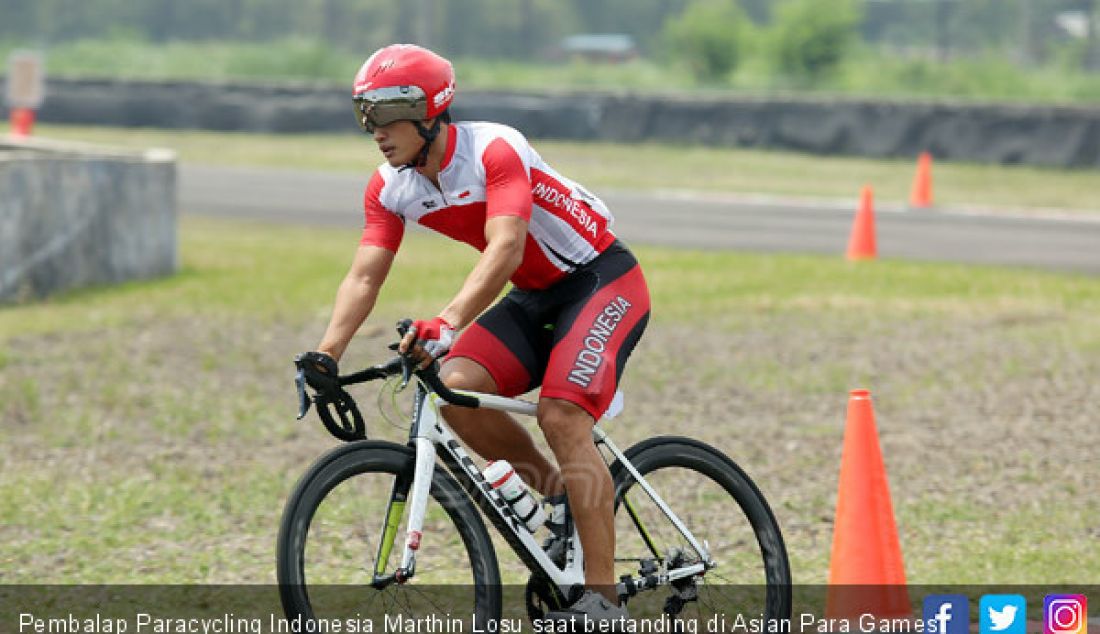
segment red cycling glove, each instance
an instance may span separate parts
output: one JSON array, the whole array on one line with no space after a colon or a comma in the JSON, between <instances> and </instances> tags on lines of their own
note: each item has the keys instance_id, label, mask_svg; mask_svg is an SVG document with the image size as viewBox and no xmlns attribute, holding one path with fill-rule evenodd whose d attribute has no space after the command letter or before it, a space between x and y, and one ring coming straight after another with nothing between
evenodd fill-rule
<instances>
[{"instance_id":1,"label":"red cycling glove","mask_svg":"<svg viewBox=\"0 0 1100 634\"><path fill-rule=\"evenodd\" d=\"M412 326L416 333L416 337L427 353L436 359L446 354L454 343L455 329L445 320L438 316L428 320L415 320Z\"/></svg>"}]
</instances>

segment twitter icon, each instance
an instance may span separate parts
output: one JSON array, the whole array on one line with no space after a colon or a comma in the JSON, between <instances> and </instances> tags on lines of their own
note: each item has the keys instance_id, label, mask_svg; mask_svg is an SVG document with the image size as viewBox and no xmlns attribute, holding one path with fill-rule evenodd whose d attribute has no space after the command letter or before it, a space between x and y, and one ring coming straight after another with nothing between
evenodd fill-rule
<instances>
[{"instance_id":1,"label":"twitter icon","mask_svg":"<svg viewBox=\"0 0 1100 634\"><path fill-rule=\"evenodd\" d=\"M983 595L979 603L980 623L980 634L1026 634L1026 599L1021 595L1006 594L1002 595Z\"/></svg>"}]
</instances>

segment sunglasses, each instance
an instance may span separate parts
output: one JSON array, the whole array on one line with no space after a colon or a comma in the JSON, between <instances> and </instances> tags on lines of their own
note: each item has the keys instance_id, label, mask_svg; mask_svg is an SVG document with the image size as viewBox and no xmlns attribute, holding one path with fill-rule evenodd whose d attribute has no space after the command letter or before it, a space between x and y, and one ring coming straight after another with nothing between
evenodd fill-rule
<instances>
[{"instance_id":1,"label":"sunglasses","mask_svg":"<svg viewBox=\"0 0 1100 634\"><path fill-rule=\"evenodd\" d=\"M417 86L397 86L380 88L356 94L353 98L356 120L362 130L366 133L373 133L376 128L385 126L401 120L422 120L426 118L427 110L427 99L425 93Z\"/></svg>"}]
</instances>

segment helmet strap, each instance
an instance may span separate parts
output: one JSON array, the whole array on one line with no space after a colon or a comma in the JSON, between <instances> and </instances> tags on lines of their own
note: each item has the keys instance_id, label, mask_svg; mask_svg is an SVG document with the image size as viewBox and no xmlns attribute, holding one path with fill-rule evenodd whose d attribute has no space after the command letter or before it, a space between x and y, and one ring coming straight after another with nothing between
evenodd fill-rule
<instances>
[{"instance_id":1,"label":"helmet strap","mask_svg":"<svg viewBox=\"0 0 1100 634\"><path fill-rule=\"evenodd\" d=\"M420 136L425 140L422 148L415 160L407 164L400 169L402 170L410 168L418 168L426 165L429 152L434 141L438 136L441 126L441 121L442 117L437 116L430 128L426 128L421 121L413 121Z\"/></svg>"}]
</instances>

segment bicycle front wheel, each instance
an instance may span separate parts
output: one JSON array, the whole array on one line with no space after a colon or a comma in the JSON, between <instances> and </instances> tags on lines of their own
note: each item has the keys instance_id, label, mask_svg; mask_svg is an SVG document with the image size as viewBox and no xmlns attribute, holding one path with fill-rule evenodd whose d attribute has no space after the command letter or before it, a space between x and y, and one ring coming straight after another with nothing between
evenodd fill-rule
<instances>
[{"instance_id":1,"label":"bicycle front wheel","mask_svg":"<svg viewBox=\"0 0 1100 634\"><path fill-rule=\"evenodd\" d=\"M661 437L642 442L628 449L625 456L711 558L714 566L702 573L671 583L655 592L643 591L630 602L632 616L668 614L682 618L710 619L746 615L752 618L779 619L791 618L791 578L785 546L778 525L763 495L748 476L729 458L709 445L687 438ZM615 485L616 576L627 574L636 577L655 567L658 574L685 570L704 561L704 555L697 551L622 463L617 461L611 467Z\"/></svg>"},{"instance_id":2,"label":"bicycle front wheel","mask_svg":"<svg viewBox=\"0 0 1100 634\"><path fill-rule=\"evenodd\" d=\"M279 535L277 574L283 606L288 619L328 620L371 619L379 628L385 615L399 614L407 618L475 618L484 623L501 618L501 586L495 551L479 514L454 479L442 469L435 470L413 579L403 583L376 583L398 569L404 546L408 516L403 505L412 483L415 454L410 448L388 442L364 441L341 446L320 458L302 478L286 504Z\"/></svg>"}]
</instances>

